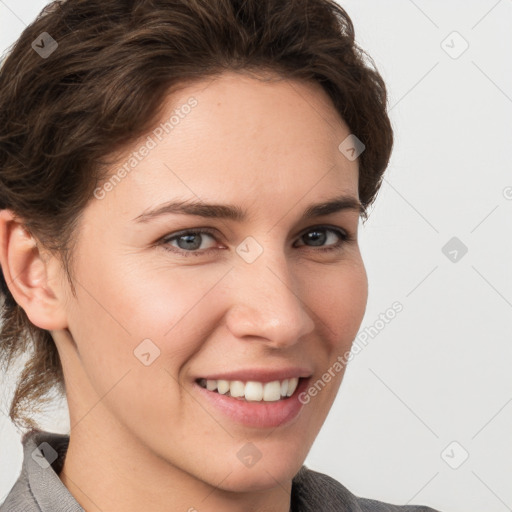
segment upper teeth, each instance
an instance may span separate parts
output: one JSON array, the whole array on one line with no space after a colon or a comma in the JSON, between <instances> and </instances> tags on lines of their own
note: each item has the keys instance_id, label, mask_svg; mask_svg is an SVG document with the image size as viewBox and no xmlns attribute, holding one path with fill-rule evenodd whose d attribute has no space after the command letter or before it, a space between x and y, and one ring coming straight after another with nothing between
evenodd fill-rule
<instances>
[{"instance_id":1,"label":"upper teeth","mask_svg":"<svg viewBox=\"0 0 512 512\"><path fill-rule=\"evenodd\" d=\"M280 381L274 381L265 383L254 381L249 381L245 383L241 381L215 380L209 380L201 379L200 383L209 390L213 391L217 390L221 394L226 394L229 392L231 397L243 397L247 400L252 401L276 401L281 399L281 397L290 397L296 390L299 378L291 378Z\"/></svg>"}]
</instances>

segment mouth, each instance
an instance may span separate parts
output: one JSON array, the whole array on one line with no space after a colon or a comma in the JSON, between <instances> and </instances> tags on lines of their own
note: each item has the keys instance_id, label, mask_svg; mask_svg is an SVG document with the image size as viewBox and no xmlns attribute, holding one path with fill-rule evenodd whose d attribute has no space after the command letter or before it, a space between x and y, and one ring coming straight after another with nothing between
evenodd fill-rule
<instances>
[{"instance_id":1,"label":"mouth","mask_svg":"<svg viewBox=\"0 0 512 512\"><path fill-rule=\"evenodd\" d=\"M203 403L205 408L213 413L238 424L247 427L260 429L281 427L286 428L297 421L305 405L300 399L301 394L306 390L314 373L311 368L296 365L270 368L265 366L240 368L218 373L199 374L194 380L194 393L198 400Z\"/></svg>"},{"instance_id":2,"label":"mouth","mask_svg":"<svg viewBox=\"0 0 512 512\"><path fill-rule=\"evenodd\" d=\"M213 379L200 378L195 381L200 387L209 391L215 393L241 401L248 402L276 402L290 399L294 394L304 378L300 377L293 377L291 378L271 381L269 382Z\"/></svg>"},{"instance_id":3,"label":"mouth","mask_svg":"<svg viewBox=\"0 0 512 512\"><path fill-rule=\"evenodd\" d=\"M205 407L240 425L251 428L263 429L280 427L285 428L297 421L305 405L298 399L300 395L307 387L312 375L306 377L291 377L279 380L267 380L274 377L263 377L266 381L249 380L245 381L205 378L200 378L195 380L194 386L197 398L204 403Z\"/></svg>"}]
</instances>

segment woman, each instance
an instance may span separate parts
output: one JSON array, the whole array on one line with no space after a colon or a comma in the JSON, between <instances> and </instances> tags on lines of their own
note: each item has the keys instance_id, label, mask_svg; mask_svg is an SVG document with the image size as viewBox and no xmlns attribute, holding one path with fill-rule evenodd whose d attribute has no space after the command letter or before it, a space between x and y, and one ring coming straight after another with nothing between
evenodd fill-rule
<instances>
[{"instance_id":1,"label":"woman","mask_svg":"<svg viewBox=\"0 0 512 512\"><path fill-rule=\"evenodd\" d=\"M367 280L357 241L358 221L375 198L392 149L392 130L386 111L386 90L382 79L355 44L352 21L336 3L326 0L124 0L70 0L52 5L23 32L3 66L0 77L0 258L4 298L1 346L5 365L33 347L11 406L11 420L25 428L23 471L0 511L50 511L316 511L431 510L424 507L400 507L358 498L336 481L302 465L336 396L345 368L338 358L349 350L363 318L367 297ZM70 436L40 431L29 412L55 388L66 394L70 417Z\"/></svg>"}]
</instances>

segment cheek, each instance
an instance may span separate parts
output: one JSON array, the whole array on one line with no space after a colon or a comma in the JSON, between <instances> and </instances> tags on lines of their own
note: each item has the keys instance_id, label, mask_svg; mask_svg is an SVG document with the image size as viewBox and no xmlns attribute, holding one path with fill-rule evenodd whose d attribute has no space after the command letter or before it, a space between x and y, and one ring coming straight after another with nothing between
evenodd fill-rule
<instances>
[{"instance_id":1,"label":"cheek","mask_svg":"<svg viewBox=\"0 0 512 512\"><path fill-rule=\"evenodd\" d=\"M191 274L175 272L132 270L109 261L110 265L94 267L102 270L95 273L78 273L80 284L77 288L77 299L70 323L70 331L78 347L80 362L88 388L84 410L92 409L100 396L102 406L95 409L97 413L105 407L125 424L142 434L151 425L160 425L164 428L177 427L188 419L182 408L183 398L180 385L181 371L201 347L208 335L205 314L205 290L209 290L218 279L206 277L199 285L191 286Z\"/></svg>"},{"instance_id":2,"label":"cheek","mask_svg":"<svg viewBox=\"0 0 512 512\"><path fill-rule=\"evenodd\" d=\"M316 321L317 329L321 334L317 339L314 352L317 359L317 371L309 386L303 394L301 400L316 411L314 423L317 427L310 429L316 435L331 408L339 389L345 373L349 354L365 313L368 294L368 285L366 272L362 260L356 261L352 264L338 269L333 273L325 273L321 280L317 281L321 286L316 286L308 296L308 304L317 317Z\"/></svg>"},{"instance_id":3,"label":"cheek","mask_svg":"<svg viewBox=\"0 0 512 512\"><path fill-rule=\"evenodd\" d=\"M221 275L208 275L202 274L200 279L191 272L155 268L149 269L133 268L121 262L118 266L114 262L108 266L103 265L100 272L90 275L85 279L78 299L79 317L87 317L92 320L98 334L110 331L114 328L124 333L124 337L134 342L138 339L153 338L162 339L171 335L173 331L183 328L183 321L206 296L209 289L213 287Z\"/></svg>"},{"instance_id":4,"label":"cheek","mask_svg":"<svg viewBox=\"0 0 512 512\"><path fill-rule=\"evenodd\" d=\"M330 347L333 351L344 350L349 347L356 336L361 324L366 308L368 293L368 285L366 272L362 260L358 259L347 265L318 276L316 280L308 283L307 304L318 317L317 325L320 329L324 327L325 339L330 341Z\"/></svg>"},{"instance_id":5,"label":"cheek","mask_svg":"<svg viewBox=\"0 0 512 512\"><path fill-rule=\"evenodd\" d=\"M221 321L222 311L215 300L216 288L226 271L219 269L201 273L199 279L197 270L192 267L179 269L134 267L110 259L108 265L95 263L90 255L91 267L99 270L93 273L81 272L80 284L77 288L78 296L70 323L70 329L78 347L82 363L98 393L104 392L115 380L129 370L133 373L142 370L146 372L141 382L148 382L155 377L154 372L145 371L149 368L161 368L160 374L165 369L177 377L180 370L201 348L204 342L211 333L211 327ZM147 368L144 363L150 363Z\"/></svg>"}]
</instances>

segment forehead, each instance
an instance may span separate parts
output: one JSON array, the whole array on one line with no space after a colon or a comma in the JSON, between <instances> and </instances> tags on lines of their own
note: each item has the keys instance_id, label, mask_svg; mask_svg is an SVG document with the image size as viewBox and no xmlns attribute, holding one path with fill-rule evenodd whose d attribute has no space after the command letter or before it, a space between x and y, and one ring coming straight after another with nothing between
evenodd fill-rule
<instances>
[{"instance_id":1,"label":"forehead","mask_svg":"<svg viewBox=\"0 0 512 512\"><path fill-rule=\"evenodd\" d=\"M338 149L339 145L351 132L336 111L329 97L318 84L275 77L264 80L238 73L226 73L216 78L195 83L167 96L158 119L150 131L124 152L113 172L124 167L123 178L105 198L114 202L117 197L133 207L143 208L175 198L196 198L255 204L260 201L283 201L286 196L297 202L304 194L331 195L350 192L357 197L357 161L349 161Z\"/></svg>"},{"instance_id":2,"label":"forehead","mask_svg":"<svg viewBox=\"0 0 512 512\"><path fill-rule=\"evenodd\" d=\"M210 150L229 139L230 147L222 146L222 151L215 151L215 154L224 154L229 149L243 158L254 146L258 148L258 159L263 159L270 154L261 150L266 146L278 155L285 152L288 157L305 152L335 152L339 143L338 138L348 129L323 88L315 82L290 80L273 74L256 77L239 73L227 72L211 80L185 88L177 94L168 97L160 121L165 120L175 109L179 109L193 97L198 105L182 121L172 135L179 131L185 140L186 135L201 137L201 142L208 145ZM205 141L206 129L209 135Z\"/></svg>"}]
</instances>

